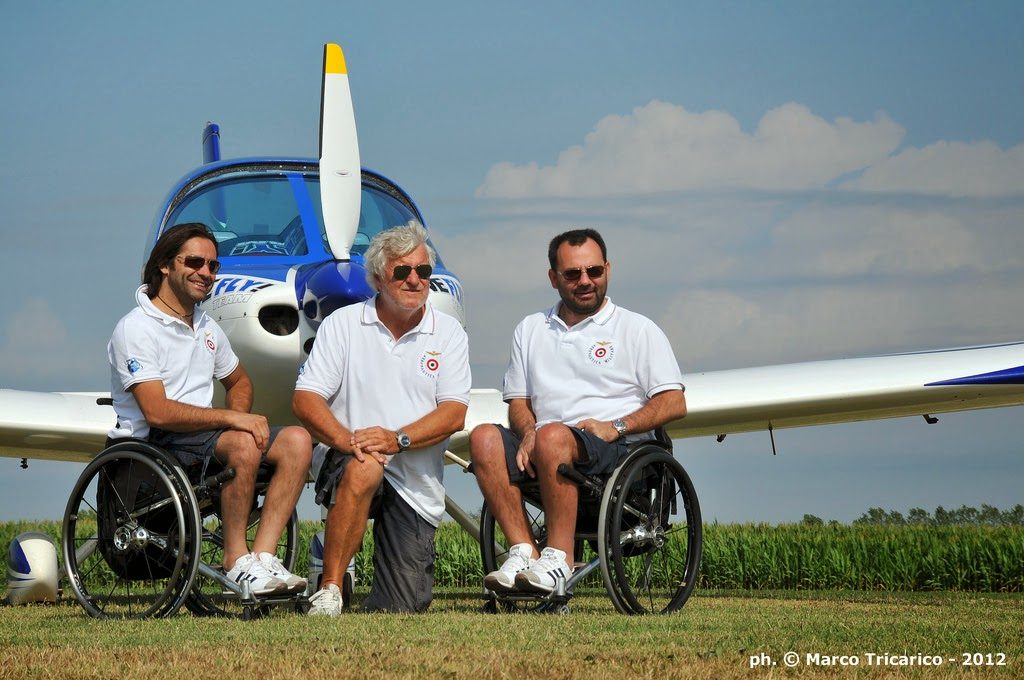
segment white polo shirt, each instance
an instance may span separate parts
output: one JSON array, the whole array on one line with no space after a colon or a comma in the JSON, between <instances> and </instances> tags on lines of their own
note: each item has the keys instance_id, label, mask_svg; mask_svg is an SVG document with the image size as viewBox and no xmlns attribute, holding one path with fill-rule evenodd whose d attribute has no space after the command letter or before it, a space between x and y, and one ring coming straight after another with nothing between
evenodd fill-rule
<instances>
[{"instance_id":1,"label":"white polo shirt","mask_svg":"<svg viewBox=\"0 0 1024 680\"><path fill-rule=\"evenodd\" d=\"M468 404L471 381L466 333L456 319L427 305L421 322L397 341L378 318L374 298L362 304L346 306L330 314L320 326L311 354L300 371L295 389L313 392L326 399L335 418L349 431L378 425L396 431L421 418L437 408L442 401L453 401ZM385 478L421 517L437 527L444 514L443 459L448 439L429 447L409 450L392 456L384 469Z\"/></svg>"},{"instance_id":2,"label":"white polo shirt","mask_svg":"<svg viewBox=\"0 0 1024 680\"><path fill-rule=\"evenodd\" d=\"M211 408L214 391L214 379L223 379L234 371L239 361L230 346L227 336L215 321L197 307L192 327L182 321L159 310L146 295L147 286L143 285L136 292L137 306L117 323L107 348L111 372L111 394L117 418L116 426L107 434L112 438L136 437L145 438L149 433L149 427L135 398L127 389L139 383L157 380L162 381L167 398L201 408Z\"/></svg>"},{"instance_id":3,"label":"white polo shirt","mask_svg":"<svg viewBox=\"0 0 1024 680\"><path fill-rule=\"evenodd\" d=\"M560 301L548 310L527 316L514 330L510 362L504 378L503 398L507 401L518 398L530 399L538 427L555 421L573 425L586 418L608 421L636 412L654 395L663 391L684 388L681 373L668 339L658 326L648 318L615 305L608 297L600 312L569 328L558 316ZM642 433L634 433L630 439L644 438Z\"/></svg>"}]
</instances>

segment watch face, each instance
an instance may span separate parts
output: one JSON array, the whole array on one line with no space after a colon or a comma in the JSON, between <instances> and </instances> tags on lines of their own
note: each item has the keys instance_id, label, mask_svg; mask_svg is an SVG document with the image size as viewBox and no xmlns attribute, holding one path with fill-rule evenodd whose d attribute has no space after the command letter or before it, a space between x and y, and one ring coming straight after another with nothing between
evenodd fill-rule
<instances>
[{"instance_id":1,"label":"watch face","mask_svg":"<svg viewBox=\"0 0 1024 680\"><path fill-rule=\"evenodd\" d=\"M411 439L406 433L402 433L397 436L399 446L403 449L408 448L411 444Z\"/></svg>"}]
</instances>

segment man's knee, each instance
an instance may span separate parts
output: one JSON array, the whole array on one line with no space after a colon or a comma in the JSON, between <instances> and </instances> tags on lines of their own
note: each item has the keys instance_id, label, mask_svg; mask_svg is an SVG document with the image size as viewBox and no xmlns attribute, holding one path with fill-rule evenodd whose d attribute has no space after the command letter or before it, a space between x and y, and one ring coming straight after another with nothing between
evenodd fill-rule
<instances>
[{"instance_id":1,"label":"man's knee","mask_svg":"<svg viewBox=\"0 0 1024 680\"><path fill-rule=\"evenodd\" d=\"M561 423L551 423L541 427L537 432L535 443L534 461L540 465L549 464L555 465L575 460L577 456L577 440L572 430L567 426Z\"/></svg>"},{"instance_id":2,"label":"man's knee","mask_svg":"<svg viewBox=\"0 0 1024 680\"><path fill-rule=\"evenodd\" d=\"M307 473L311 465L312 453L312 443L310 435L304 428L297 426L289 426L282 429L278 434L268 454L268 461L278 469L285 467Z\"/></svg>"},{"instance_id":3,"label":"man's knee","mask_svg":"<svg viewBox=\"0 0 1024 680\"><path fill-rule=\"evenodd\" d=\"M237 477L254 476L262 460L262 455L250 433L238 431L228 431L221 434L215 449L218 459L227 466L234 468Z\"/></svg>"},{"instance_id":4,"label":"man's knee","mask_svg":"<svg viewBox=\"0 0 1024 680\"><path fill-rule=\"evenodd\" d=\"M383 481L383 467L368 455L363 462L353 459L345 466L344 472L338 484L337 496L340 497L343 492L361 496L374 493Z\"/></svg>"},{"instance_id":5,"label":"man's knee","mask_svg":"<svg viewBox=\"0 0 1024 680\"><path fill-rule=\"evenodd\" d=\"M487 465L504 459L504 445L501 433L498 427L492 424L482 424L474 428L470 434L470 456L474 466L478 467Z\"/></svg>"}]
</instances>

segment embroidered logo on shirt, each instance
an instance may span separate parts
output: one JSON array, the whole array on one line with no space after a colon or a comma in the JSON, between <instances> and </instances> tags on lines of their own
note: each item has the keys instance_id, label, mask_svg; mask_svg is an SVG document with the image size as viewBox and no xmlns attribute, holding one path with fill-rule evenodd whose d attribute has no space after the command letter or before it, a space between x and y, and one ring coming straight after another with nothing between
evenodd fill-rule
<instances>
[{"instance_id":1,"label":"embroidered logo on shirt","mask_svg":"<svg viewBox=\"0 0 1024 680\"><path fill-rule=\"evenodd\" d=\"M135 358L131 358L126 361L127 368L132 375L142 369L142 364Z\"/></svg>"},{"instance_id":2,"label":"embroidered logo on shirt","mask_svg":"<svg viewBox=\"0 0 1024 680\"><path fill-rule=\"evenodd\" d=\"M216 345L214 340L210 332L211 331L206 331L206 336L205 343L207 347L211 352L216 353Z\"/></svg>"},{"instance_id":3,"label":"embroidered logo on shirt","mask_svg":"<svg viewBox=\"0 0 1024 680\"><path fill-rule=\"evenodd\" d=\"M596 341L588 350L588 357L591 362L599 366L607 365L612 362L615 354L614 346L611 341Z\"/></svg>"},{"instance_id":4,"label":"embroidered logo on shirt","mask_svg":"<svg viewBox=\"0 0 1024 680\"><path fill-rule=\"evenodd\" d=\"M435 352L427 351L421 356L420 363L420 372L429 377L436 377L440 367L439 357L441 356L441 352Z\"/></svg>"}]
</instances>

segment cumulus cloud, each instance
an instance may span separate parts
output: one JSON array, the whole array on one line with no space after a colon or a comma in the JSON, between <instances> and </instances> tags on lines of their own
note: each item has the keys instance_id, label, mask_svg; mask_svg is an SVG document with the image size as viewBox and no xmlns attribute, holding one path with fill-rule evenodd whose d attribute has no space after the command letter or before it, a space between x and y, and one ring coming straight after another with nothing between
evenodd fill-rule
<instances>
[{"instance_id":1,"label":"cumulus cloud","mask_svg":"<svg viewBox=\"0 0 1024 680\"><path fill-rule=\"evenodd\" d=\"M765 113L753 134L743 131L734 117L724 111L690 112L681 106L655 100L626 115L610 115L601 120L582 142L563 151L554 165L498 163L490 169L476 195L489 198L625 195L684 190L754 189L763 190L795 190L821 187L843 175L881 161L897 148L905 131L882 113L869 123L840 118L830 122L812 113L806 106L791 102Z\"/></svg>"},{"instance_id":2,"label":"cumulus cloud","mask_svg":"<svg viewBox=\"0 0 1024 680\"><path fill-rule=\"evenodd\" d=\"M860 177L846 182L844 188L867 191L917 193L932 195L962 197L991 197L1024 194L1024 143L1005 150L992 142L984 141L971 143L940 141L921 148L911 148L878 162L866 169Z\"/></svg>"}]
</instances>

